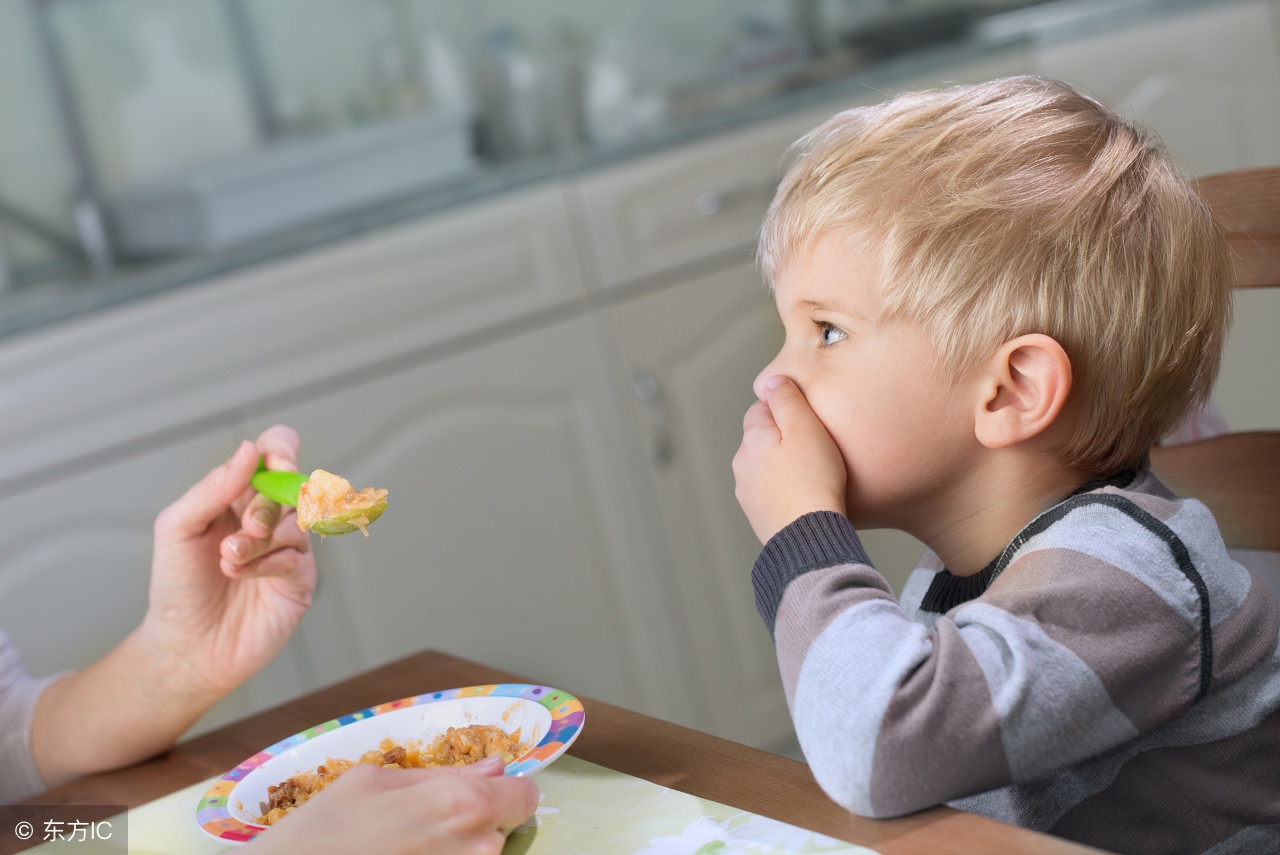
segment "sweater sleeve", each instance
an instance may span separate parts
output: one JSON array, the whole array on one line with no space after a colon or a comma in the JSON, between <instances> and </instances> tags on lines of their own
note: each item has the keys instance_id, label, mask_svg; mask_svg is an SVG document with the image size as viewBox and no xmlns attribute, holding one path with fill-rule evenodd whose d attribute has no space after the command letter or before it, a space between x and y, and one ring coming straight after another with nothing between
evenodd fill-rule
<instances>
[{"instance_id":1,"label":"sweater sleeve","mask_svg":"<svg viewBox=\"0 0 1280 855\"><path fill-rule=\"evenodd\" d=\"M36 768L31 752L30 740L31 724L36 702L44 690L56 677L37 679L30 677L22 664L20 656L6 634L0 631L0 804L9 804L44 791L46 787Z\"/></svg>"},{"instance_id":2,"label":"sweater sleeve","mask_svg":"<svg viewBox=\"0 0 1280 855\"><path fill-rule=\"evenodd\" d=\"M1074 542L1063 545L1057 529L1029 542L983 595L929 621L910 620L883 577L871 565L849 520L836 513L816 513L798 519L767 543L751 572L759 611L773 633L785 689L799 741L817 781L834 800L858 814L881 817L907 813L964 796L1039 777L1130 740L1176 714L1196 698L1201 664L1200 614L1192 585L1176 573L1169 579L1168 544L1136 534L1103 508L1077 526ZM1116 550L1117 535L1129 539Z\"/></svg>"}]
</instances>

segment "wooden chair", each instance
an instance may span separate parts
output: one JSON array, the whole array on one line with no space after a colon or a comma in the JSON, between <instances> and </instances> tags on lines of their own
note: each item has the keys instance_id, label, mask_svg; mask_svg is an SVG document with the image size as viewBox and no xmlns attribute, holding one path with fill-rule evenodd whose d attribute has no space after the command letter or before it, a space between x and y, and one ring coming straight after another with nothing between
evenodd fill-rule
<instances>
[{"instance_id":1,"label":"wooden chair","mask_svg":"<svg viewBox=\"0 0 1280 855\"><path fill-rule=\"evenodd\" d=\"M1280 550L1280 430L1230 433L1182 445L1153 448L1150 463L1158 477L1176 494L1197 497L1213 511L1228 547ZM1201 178L1198 185L1226 232L1235 262L1237 288L1280 287L1280 166L1228 172Z\"/></svg>"}]
</instances>

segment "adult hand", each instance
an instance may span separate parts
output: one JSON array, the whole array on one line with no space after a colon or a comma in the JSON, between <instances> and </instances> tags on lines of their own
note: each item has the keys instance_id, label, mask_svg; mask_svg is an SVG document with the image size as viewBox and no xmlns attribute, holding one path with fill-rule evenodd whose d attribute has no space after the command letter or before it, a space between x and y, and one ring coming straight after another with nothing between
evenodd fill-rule
<instances>
[{"instance_id":1,"label":"adult hand","mask_svg":"<svg viewBox=\"0 0 1280 855\"><path fill-rule=\"evenodd\" d=\"M228 462L214 470L156 517L149 609L141 625L101 659L52 683L38 700L31 724L32 755L42 779L51 787L80 776L138 762L168 747L207 709L269 662L286 643L311 601L317 576L307 534L297 528L296 515L258 496L248 487L261 453L270 469L296 469L297 433L279 425L263 433L256 444L245 441Z\"/></svg>"},{"instance_id":2,"label":"adult hand","mask_svg":"<svg viewBox=\"0 0 1280 855\"><path fill-rule=\"evenodd\" d=\"M304 852L314 855L350 855L369 852L391 855L492 855L502 851L508 833L534 813L538 800L537 788L529 779L503 777L501 758L491 758L473 765L432 769L390 769L358 764L308 802L293 811L253 841L246 851L247 855L280 855Z\"/></svg>"},{"instance_id":3,"label":"adult hand","mask_svg":"<svg viewBox=\"0 0 1280 855\"><path fill-rule=\"evenodd\" d=\"M733 460L736 487L735 494L757 537L764 543L785 526L806 513L826 510L844 513L847 476L844 461L835 442L811 408L800 389L788 378L777 374L765 381L766 399L755 403L745 414L742 442Z\"/></svg>"},{"instance_id":4,"label":"adult hand","mask_svg":"<svg viewBox=\"0 0 1280 855\"><path fill-rule=\"evenodd\" d=\"M298 434L290 428L278 424L261 434L256 444L244 441L229 461L211 472L156 517L155 538L149 608L141 630L179 658L189 669L197 689L205 688L217 698L230 691L269 662L284 646L311 602L317 577L308 534L298 528L294 509L284 508L255 493L248 485L261 456L268 469L297 471Z\"/></svg>"}]
</instances>

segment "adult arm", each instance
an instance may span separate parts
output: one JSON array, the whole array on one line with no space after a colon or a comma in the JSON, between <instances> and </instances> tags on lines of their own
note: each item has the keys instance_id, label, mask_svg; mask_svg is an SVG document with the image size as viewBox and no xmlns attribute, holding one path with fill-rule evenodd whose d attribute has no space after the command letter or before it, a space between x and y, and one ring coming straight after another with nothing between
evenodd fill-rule
<instances>
[{"instance_id":1,"label":"adult arm","mask_svg":"<svg viewBox=\"0 0 1280 855\"><path fill-rule=\"evenodd\" d=\"M30 736L31 721L36 703L42 692L53 678L35 679L29 675L23 664L19 653L4 633L0 631L0 804L8 804L42 791L46 787L36 768L31 755Z\"/></svg>"}]
</instances>

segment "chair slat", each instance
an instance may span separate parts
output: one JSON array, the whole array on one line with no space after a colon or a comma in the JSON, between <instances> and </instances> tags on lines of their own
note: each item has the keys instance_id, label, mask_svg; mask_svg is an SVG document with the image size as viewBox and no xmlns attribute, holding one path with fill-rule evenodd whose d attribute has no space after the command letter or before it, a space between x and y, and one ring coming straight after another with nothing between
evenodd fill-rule
<instances>
[{"instance_id":1,"label":"chair slat","mask_svg":"<svg viewBox=\"0 0 1280 855\"><path fill-rule=\"evenodd\" d=\"M1238 548L1280 550L1280 430L1230 433L1186 444L1151 449L1152 470L1175 494L1195 496L1208 506L1217 520L1227 546Z\"/></svg>"},{"instance_id":2,"label":"chair slat","mask_svg":"<svg viewBox=\"0 0 1280 855\"><path fill-rule=\"evenodd\" d=\"M1234 256L1238 287L1257 287L1280 286L1280 168L1265 167L1240 170L1205 177L1196 182L1200 192L1227 233L1228 241Z\"/></svg>"}]
</instances>

